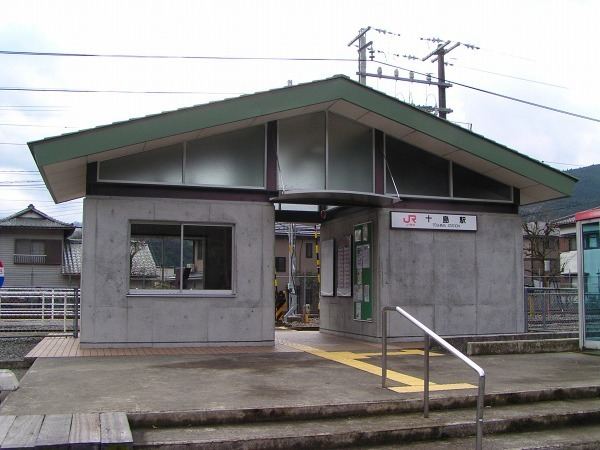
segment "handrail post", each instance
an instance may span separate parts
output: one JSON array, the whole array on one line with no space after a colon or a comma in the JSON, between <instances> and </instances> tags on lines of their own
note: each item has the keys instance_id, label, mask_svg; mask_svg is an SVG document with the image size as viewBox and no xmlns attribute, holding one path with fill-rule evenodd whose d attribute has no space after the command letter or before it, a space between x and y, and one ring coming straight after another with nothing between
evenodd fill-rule
<instances>
[{"instance_id":1,"label":"handrail post","mask_svg":"<svg viewBox=\"0 0 600 450\"><path fill-rule=\"evenodd\" d=\"M381 363L382 367L382 388L386 388L387 368L387 329L386 310L384 307L382 310L382 359Z\"/></svg>"},{"instance_id":2,"label":"handrail post","mask_svg":"<svg viewBox=\"0 0 600 450\"><path fill-rule=\"evenodd\" d=\"M423 414L424 418L429 418L429 356L430 338L428 334L424 333L424 388L423 392L424 397L423 400L424 406L424 410Z\"/></svg>"},{"instance_id":3,"label":"handrail post","mask_svg":"<svg viewBox=\"0 0 600 450\"><path fill-rule=\"evenodd\" d=\"M483 430L483 419L484 403L485 381L485 375L479 376L478 391L477 407L476 418L476 450L482 450Z\"/></svg>"},{"instance_id":4,"label":"handrail post","mask_svg":"<svg viewBox=\"0 0 600 450\"><path fill-rule=\"evenodd\" d=\"M425 419L429 416L429 374L430 370L429 363L429 352L431 340L432 339L449 352L462 361L478 373L479 377L478 384L478 392L476 418L476 449L481 450L483 437L483 417L485 389L485 371L473 361L459 351L445 340L398 306L394 307L388 306L384 306L381 311L382 329L382 387L385 387L387 375L387 311L395 311L399 313L420 329L424 334L424 363L423 406Z\"/></svg>"}]
</instances>

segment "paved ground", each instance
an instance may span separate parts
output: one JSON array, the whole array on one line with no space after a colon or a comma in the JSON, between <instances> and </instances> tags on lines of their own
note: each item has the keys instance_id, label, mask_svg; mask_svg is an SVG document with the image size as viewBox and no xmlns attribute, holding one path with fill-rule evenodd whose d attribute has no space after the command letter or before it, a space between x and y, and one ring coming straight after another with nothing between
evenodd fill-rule
<instances>
[{"instance_id":1,"label":"paved ground","mask_svg":"<svg viewBox=\"0 0 600 450\"><path fill-rule=\"evenodd\" d=\"M221 409L269 406L334 404L404 398L420 398L422 394L422 357L419 350L406 350L407 345L390 347L390 386L408 389L401 393L380 388L380 364L377 344L329 336L313 332L282 331L277 334L278 344L292 351L258 353L107 357L38 358L22 380L20 389L10 395L0 407L0 414L46 414L100 411L151 411ZM593 385L600 383L600 356L576 353L492 356L480 356L473 359L488 372L486 392L501 392L549 387ZM476 384L475 373L450 355L431 357L431 381L439 385ZM432 397L455 395L457 390L432 391Z\"/></svg>"}]
</instances>

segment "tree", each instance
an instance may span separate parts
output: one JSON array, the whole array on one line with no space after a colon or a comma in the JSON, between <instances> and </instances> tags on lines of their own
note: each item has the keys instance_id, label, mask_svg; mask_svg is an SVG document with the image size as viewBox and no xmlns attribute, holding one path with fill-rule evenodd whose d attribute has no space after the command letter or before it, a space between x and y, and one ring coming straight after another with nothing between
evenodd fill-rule
<instances>
[{"instance_id":1,"label":"tree","mask_svg":"<svg viewBox=\"0 0 600 450\"><path fill-rule=\"evenodd\" d=\"M542 286L547 287L559 284L562 270L558 243L559 239L559 227L555 224L551 222L534 221L525 223L522 225L524 241L524 257L526 266L525 271L528 271L533 279L536 275L542 277ZM527 262L529 262L529 267L527 267Z\"/></svg>"}]
</instances>

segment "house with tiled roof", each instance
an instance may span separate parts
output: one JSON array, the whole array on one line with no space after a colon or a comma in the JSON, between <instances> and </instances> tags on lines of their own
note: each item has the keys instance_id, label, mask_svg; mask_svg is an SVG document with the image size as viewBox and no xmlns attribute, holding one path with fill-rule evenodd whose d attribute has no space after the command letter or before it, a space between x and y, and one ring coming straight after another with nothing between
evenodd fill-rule
<instances>
[{"instance_id":1,"label":"house with tiled roof","mask_svg":"<svg viewBox=\"0 0 600 450\"><path fill-rule=\"evenodd\" d=\"M76 277L63 274L63 252L67 238L72 235L75 230L75 225L57 220L47 215L30 204L27 208L0 220L0 256L5 268L5 278L4 287L62 287L79 286L79 273Z\"/></svg>"},{"instance_id":2,"label":"house with tiled roof","mask_svg":"<svg viewBox=\"0 0 600 450\"><path fill-rule=\"evenodd\" d=\"M0 220L0 258L5 268L5 278L4 287L66 288L79 286L82 263L82 229L73 224L60 221L35 208L31 203L27 208ZM157 277L157 269L152 252L146 243L142 243L133 258L132 277L142 283Z\"/></svg>"}]
</instances>

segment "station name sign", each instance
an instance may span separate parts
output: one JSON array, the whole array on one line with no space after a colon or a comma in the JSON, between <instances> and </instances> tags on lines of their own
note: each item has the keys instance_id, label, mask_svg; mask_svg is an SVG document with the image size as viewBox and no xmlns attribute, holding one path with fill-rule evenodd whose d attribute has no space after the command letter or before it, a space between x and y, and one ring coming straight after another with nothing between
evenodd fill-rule
<instances>
[{"instance_id":1,"label":"station name sign","mask_svg":"<svg viewBox=\"0 0 600 450\"><path fill-rule=\"evenodd\" d=\"M391 228L402 229L420 229L446 231L477 231L477 217L472 215L437 214L418 212L405 212L391 211Z\"/></svg>"}]
</instances>

